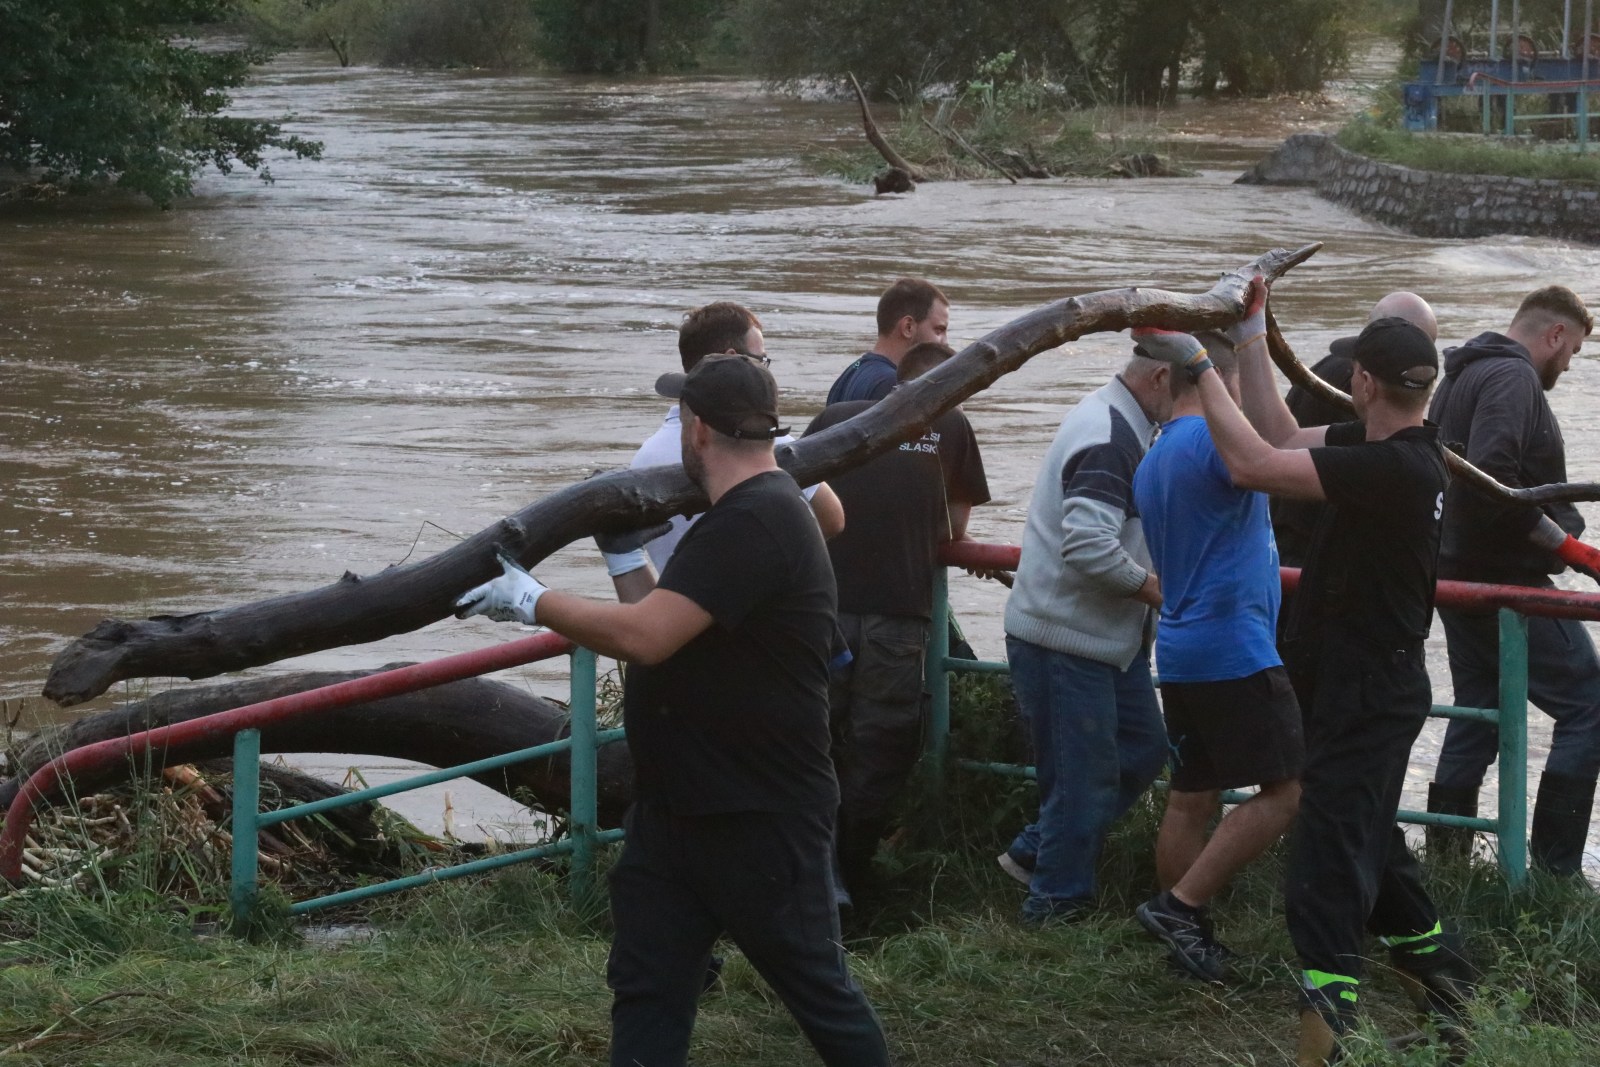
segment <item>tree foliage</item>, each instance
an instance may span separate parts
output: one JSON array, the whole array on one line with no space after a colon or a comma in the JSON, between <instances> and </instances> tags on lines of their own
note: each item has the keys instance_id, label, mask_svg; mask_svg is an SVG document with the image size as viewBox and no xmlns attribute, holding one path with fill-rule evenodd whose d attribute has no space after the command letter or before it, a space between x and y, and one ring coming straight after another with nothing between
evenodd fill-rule
<instances>
[{"instance_id":1,"label":"tree foliage","mask_svg":"<svg viewBox=\"0 0 1600 1067\"><path fill-rule=\"evenodd\" d=\"M225 116L230 94L268 54L255 49L209 49L179 37L176 27L212 22L227 12L230 0L0 0L0 165L36 176L42 184L67 188L106 180L144 195L162 207L191 191L194 176L208 164L225 173L240 164L270 178L263 155L272 148L315 159L321 145L284 133L279 123Z\"/></svg>"},{"instance_id":2,"label":"tree foliage","mask_svg":"<svg viewBox=\"0 0 1600 1067\"><path fill-rule=\"evenodd\" d=\"M729 10L730 0L533 0L533 9L540 26L540 50L550 62L564 70L589 73L648 71L656 72L690 67L706 52L717 22Z\"/></svg>"}]
</instances>

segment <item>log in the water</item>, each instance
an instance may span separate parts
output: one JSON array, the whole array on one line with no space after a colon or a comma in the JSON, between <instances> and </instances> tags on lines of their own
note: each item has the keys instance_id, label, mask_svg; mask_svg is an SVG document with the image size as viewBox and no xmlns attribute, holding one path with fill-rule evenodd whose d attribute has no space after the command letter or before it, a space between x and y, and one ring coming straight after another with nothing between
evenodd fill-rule
<instances>
[{"instance_id":1,"label":"log in the water","mask_svg":"<svg viewBox=\"0 0 1600 1067\"><path fill-rule=\"evenodd\" d=\"M1534 506L1557 502L1600 499L1600 483L1558 483L1534 487L1507 487L1474 465L1447 444L1444 450L1446 463L1453 478L1460 479L1481 494L1500 501ZM1266 315L1268 349L1273 361L1291 382L1304 388L1323 401L1354 414L1353 405L1349 396L1316 376L1296 355L1281 333L1269 305Z\"/></svg>"},{"instance_id":2,"label":"log in the water","mask_svg":"<svg viewBox=\"0 0 1600 1067\"><path fill-rule=\"evenodd\" d=\"M554 741L567 736L570 721L565 708L511 686L481 678L450 683L423 691L297 717L261 727L262 753L319 752L387 756L444 768ZM364 676L369 672L305 672L176 691L85 716L71 723L43 731L18 754L11 779L0 781L0 811L6 810L27 777L62 751ZM543 812L558 813L569 808L571 760L563 754L472 776L475 781ZM625 745L615 744L600 748L597 783L599 825L618 826L632 794L632 764ZM232 756L232 738L218 736L192 745L170 746L148 755L156 767ZM82 795L144 771L143 757L74 778L73 788Z\"/></svg>"},{"instance_id":3,"label":"log in the water","mask_svg":"<svg viewBox=\"0 0 1600 1067\"><path fill-rule=\"evenodd\" d=\"M198 614L156 617L142 621L107 620L69 646L55 659L43 695L66 706L88 700L123 679L156 676L209 677L319 650L372 641L413 630L449 616L460 593L501 573L495 549L503 548L528 568L572 541L603 531L634 529L706 509L706 497L677 466L613 472L565 487L434 557L362 578L348 572L339 582L315 590ZM1242 317L1244 292L1255 274L1274 281L1322 247L1317 243L1292 251L1274 249L1226 274L1206 293L1188 295L1150 288L1122 288L1063 299L1019 317L962 350L957 356L850 420L779 449L778 462L803 485L815 484L921 434L934 419L1041 353L1088 334L1148 325L1190 330L1227 327Z\"/></svg>"}]
</instances>

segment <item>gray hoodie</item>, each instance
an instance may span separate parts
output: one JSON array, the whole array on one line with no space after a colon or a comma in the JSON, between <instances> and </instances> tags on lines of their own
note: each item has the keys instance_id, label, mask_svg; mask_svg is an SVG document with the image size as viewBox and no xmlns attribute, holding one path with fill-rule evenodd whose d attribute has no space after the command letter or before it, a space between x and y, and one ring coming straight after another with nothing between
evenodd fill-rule
<instances>
[{"instance_id":1,"label":"gray hoodie","mask_svg":"<svg viewBox=\"0 0 1600 1067\"><path fill-rule=\"evenodd\" d=\"M1512 487L1528 487L1567 481L1563 437L1527 348L1501 334L1488 331L1445 353L1445 375L1430 406L1429 418L1440 426L1440 439L1499 482ZM1454 479L1446 493L1440 567L1440 577L1527 583L1561 571L1565 566L1554 554L1532 545L1526 537L1544 513L1571 535L1580 535L1586 524L1574 505L1563 503L1539 506L1498 504Z\"/></svg>"}]
</instances>

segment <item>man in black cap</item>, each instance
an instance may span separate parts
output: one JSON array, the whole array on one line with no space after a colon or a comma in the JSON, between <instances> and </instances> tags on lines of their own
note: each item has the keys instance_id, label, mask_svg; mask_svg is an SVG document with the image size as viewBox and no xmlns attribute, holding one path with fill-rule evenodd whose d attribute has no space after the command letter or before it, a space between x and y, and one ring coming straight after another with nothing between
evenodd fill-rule
<instances>
[{"instance_id":1,"label":"man in black cap","mask_svg":"<svg viewBox=\"0 0 1600 1067\"><path fill-rule=\"evenodd\" d=\"M713 943L726 933L781 998L827 1065L877 1067L890 1062L879 1021L847 969L831 882L832 825L839 794L829 754L828 674L836 604L833 574L821 535L794 480L774 463L772 441L781 434L773 378L755 358L707 356L690 373L663 375L656 390L681 402L683 469L707 493L711 506L687 531L653 589L635 604L603 602L550 590L517 569L462 596L457 613L546 625L594 651L625 661L624 720L636 773L636 801L627 816L624 849L609 878L615 936L607 969L613 999L612 1067L678 1067L683 1064Z\"/></svg>"},{"instance_id":2,"label":"man in black cap","mask_svg":"<svg viewBox=\"0 0 1600 1067\"><path fill-rule=\"evenodd\" d=\"M1455 940L1446 935L1395 820L1411 747L1431 708L1431 690L1422 648L1430 628L1447 471L1435 429L1422 418L1439 363L1433 344L1417 326L1397 318L1378 319L1363 330L1354 347L1351 394L1359 421L1312 429L1299 429L1275 386L1264 342L1265 285L1254 282L1238 351L1244 412L1235 405L1199 342L1185 333L1134 331L1143 352L1181 367L1199 386L1208 426L1235 486L1328 503L1309 549L1285 644L1286 658L1306 720L1307 759L1286 877L1286 920L1302 963L1300 1067L1319 1067L1337 1058L1339 1037L1353 1025L1365 956L1363 927L1381 936L1395 970L1418 1006L1454 1027L1471 986Z\"/></svg>"}]
</instances>

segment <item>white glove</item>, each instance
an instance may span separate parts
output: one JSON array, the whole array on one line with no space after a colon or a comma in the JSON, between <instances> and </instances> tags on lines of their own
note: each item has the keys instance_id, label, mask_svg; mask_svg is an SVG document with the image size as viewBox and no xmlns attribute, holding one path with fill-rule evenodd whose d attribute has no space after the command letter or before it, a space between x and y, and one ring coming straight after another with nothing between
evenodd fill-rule
<instances>
[{"instance_id":1,"label":"white glove","mask_svg":"<svg viewBox=\"0 0 1600 1067\"><path fill-rule=\"evenodd\" d=\"M530 625L535 624L537 600L547 591L546 587L502 552L499 558L504 572L502 576L474 588L455 601L457 619L481 615L498 622L517 621Z\"/></svg>"},{"instance_id":2,"label":"white glove","mask_svg":"<svg viewBox=\"0 0 1600 1067\"><path fill-rule=\"evenodd\" d=\"M1258 275L1252 279L1245 295L1246 315L1241 321L1222 332L1237 349L1242 349L1257 340L1264 340L1266 336L1265 310L1268 292L1264 276Z\"/></svg>"},{"instance_id":3,"label":"white glove","mask_svg":"<svg viewBox=\"0 0 1600 1067\"><path fill-rule=\"evenodd\" d=\"M1147 327L1132 329L1131 334L1135 342L1135 351L1138 355L1167 363L1177 370L1185 371L1191 381L1197 381L1202 374L1213 366L1202 343L1190 334Z\"/></svg>"}]
</instances>

